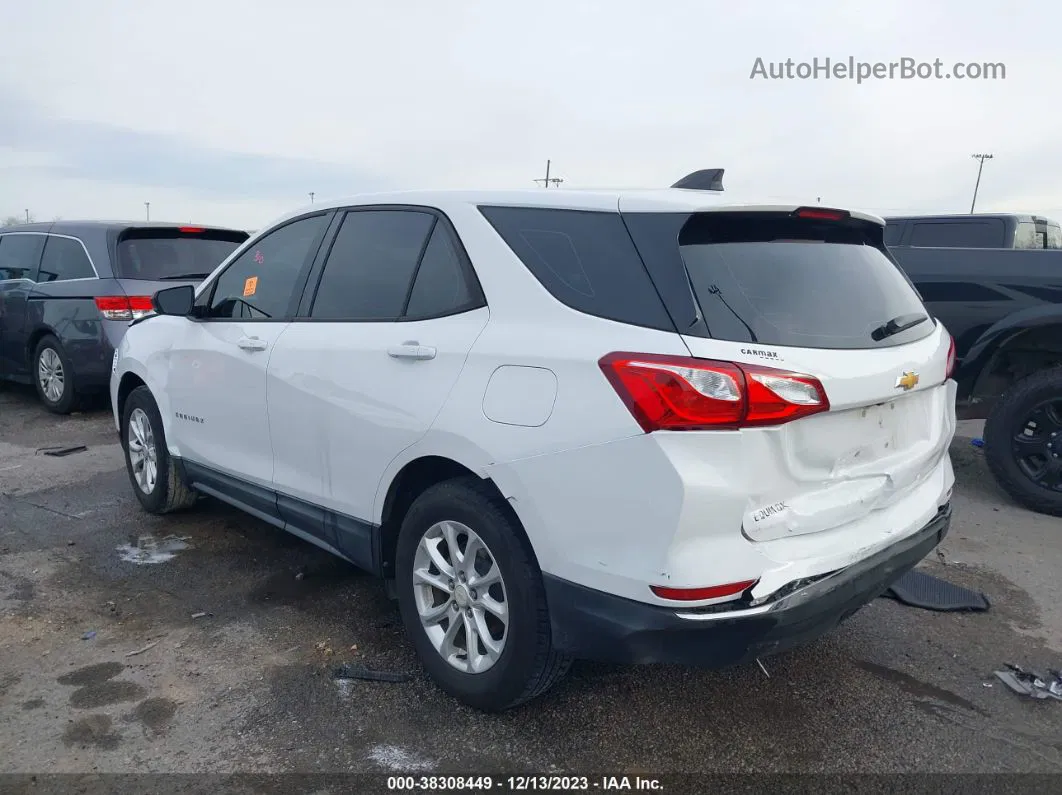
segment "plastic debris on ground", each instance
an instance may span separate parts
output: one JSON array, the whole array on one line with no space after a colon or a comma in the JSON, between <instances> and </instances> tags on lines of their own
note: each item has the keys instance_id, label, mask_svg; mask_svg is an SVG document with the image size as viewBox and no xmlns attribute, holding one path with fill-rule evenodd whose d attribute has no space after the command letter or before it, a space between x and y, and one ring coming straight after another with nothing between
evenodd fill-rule
<instances>
[{"instance_id":1,"label":"plastic debris on ground","mask_svg":"<svg viewBox=\"0 0 1062 795\"><path fill-rule=\"evenodd\" d=\"M983 438L975 438L971 440L971 446L978 448L984 448L984 442Z\"/></svg>"},{"instance_id":2,"label":"plastic debris on ground","mask_svg":"<svg viewBox=\"0 0 1062 795\"><path fill-rule=\"evenodd\" d=\"M54 457L62 457L76 453L82 452L88 449L86 445L74 445L72 446L46 448L42 448L36 451L38 453Z\"/></svg>"},{"instance_id":3,"label":"plastic debris on ground","mask_svg":"<svg viewBox=\"0 0 1062 795\"><path fill-rule=\"evenodd\" d=\"M1039 700L1052 699L1062 701L1062 671L1055 669L1048 669L1048 676L1044 677L1033 671L1028 671L1016 665L1006 664L1006 670L995 671L994 675L1004 684L1017 694Z\"/></svg>"},{"instance_id":4,"label":"plastic debris on ground","mask_svg":"<svg viewBox=\"0 0 1062 795\"><path fill-rule=\"evenodd\" d=\"M116 548L120 555L121 560L139 565L163 563L173 558L176 553L190 548L187 538L174 536L169 536L157 541L152 535L139 536L135 545L130 543L121 545Z\"/></svg>"},{"instance_id":5,"label":"plastic debris on ground","mask_svg":"<svg viewBox=\"0 0 1062 795\"><path fill-rule=\"evenodd\" d=\"M82 636L82 640L90 640L96 638L96 631L86 631Z\"/></svg>"},{"instance_id":6,"label":"plastic debris on ground","mask_svg":"<svg viewBox=\"0 0 1062 795\"><path fill-rule=\"evenodd\" d=\"M958 586L918 570L912 570L905 574L882 595L907 605L940 612L963 611L987 611L990 607L990 602L984 594Z\"/></svg>"},{"instance_id":7,"label":"plastic debris on ground","mask_svg":"<svg viewBox=\"0 0 1062 795\"><path fill-rule=\"evenodd\" d=\"M412 677L408 674L402 673L371 670L359 664L347 663L338 666L332 670L332 679L343 680L355 679L369 681L403 683L412 681Z\"/></svg>"}]
</instances>

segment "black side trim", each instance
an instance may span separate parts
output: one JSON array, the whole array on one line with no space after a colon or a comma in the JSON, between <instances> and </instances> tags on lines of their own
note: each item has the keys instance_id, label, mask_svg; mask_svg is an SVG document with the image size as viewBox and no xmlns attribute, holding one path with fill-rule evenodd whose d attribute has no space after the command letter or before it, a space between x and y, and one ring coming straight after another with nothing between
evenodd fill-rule
<instances>
[{"instance_id":1,"label":"black side trim","mask_svg":"<svg viewBox=\"0 0 1062 795\"><path fill-rule=\"evenodd\" d=\"M388 573L384 570L380 528L370 523L333 511L326 511L324 518L326 528L335 540L336 547L355 565L378 576L387 576Z\"/></svg>"},{"instance_id":2,"label":"black side trim","mask_svg":"<svg viewBox=\"0 0 1062 795\"><path fill-rule=\"evenodd\" d=\"M391 576L384 566L381 528L369 522L321 507L309 502L259 486L195 462L174 458L175 463L190 486L313 543L374 575L382 577Z\"/></svg>"},{"instance_id":3,"label":"black side trim","mask_svg":"<svg viewBox=\"0 0 1062 795\"><path fill-rule=\"evenodd\" d=\"M324 509L305 501L275 492L274 491L279 517L287 524L293 525L304 532L309 533L334 545L334 538L329 538L326 530Z\"/></svg>"},{"instance_id":4,"label":"black side trim","mask_svg":"<svg viewBox=\"0 0 1062 795\"><path fill-rule=\"evenodd\" d=\"M257 515L275 524L284 521L278 510L276 495L273 491L214 470L192 461L184 460L183 465L189 485L196 487L202 487L225 495Z\"/></svg>"}]
</instances>

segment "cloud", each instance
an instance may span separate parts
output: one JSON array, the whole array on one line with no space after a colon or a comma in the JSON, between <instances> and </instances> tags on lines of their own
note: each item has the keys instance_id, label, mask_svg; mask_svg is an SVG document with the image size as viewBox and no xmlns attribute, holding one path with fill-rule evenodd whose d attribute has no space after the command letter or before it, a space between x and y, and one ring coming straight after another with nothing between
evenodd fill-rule
<instances>
[{"instance_id":1,"label":"cloud","mask_svg":"<svg viewBox=\"0 0 1062 795\"><path fill-rule=\"evenodd\" d=\"M370 4L326 0L184 1L179 8L161 0L53 0L5 8L5 28L22 31L0 47L0 154L9 213L32 202L41 215L110 215L162 197L183 217L210 208L221 222L299 205L310 190L322 197L395 187L532 187L549 157L565 187L660 187L697 168L726 167L728 192L736 199L814 199L881 212L967 210L977 168L970 153L990 150L978 205L984 209L1062 213L1062 190L1052 176L1062 171L1062 120L1046 79L1062 68L1057 36L1062 10L1043 4L1000 6L987 0L897 0L875 6L836 0L744 5L720 0L677 0L647 5L639 0L539 0L533 3L411 0ZM749 79L754 60L849 58L866 61L1004 62L1006 80L762 81Z\"/></svg>"},{"instance_id":2,"label":"cloud","mask_svg":"<svg viewBox=\"0 0 1062 795\"><path fill-rule=\"evenodd\" d=\"M207 198L227 197L231 199L307 198L308 188L313 188L322 195L352 193L386 188L389 184L378 175L347 164L331 163L302 158L231 151L197 144L174 134L140 131L100 122L52 117L34 104L10 92L0 91L0 107L4 107L5 121L0 127L0 147L46 156L50 162L28 166L28 172L44 178L101 181L146 187L159 186L192 190ZM19 170L17 164L5 168Z\"/></svg>"}]
</instances>

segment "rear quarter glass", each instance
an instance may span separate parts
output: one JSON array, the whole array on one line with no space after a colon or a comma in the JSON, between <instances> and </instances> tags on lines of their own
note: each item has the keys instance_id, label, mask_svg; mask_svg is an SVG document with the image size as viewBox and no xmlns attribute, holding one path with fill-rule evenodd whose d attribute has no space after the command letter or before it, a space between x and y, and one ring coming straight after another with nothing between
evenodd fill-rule
<instances>
[{"instance_id":1,"label":"rear quarter glass","mask_svg":"<svg viewBox=\"0 0 1062 795\"><path fill-rule=\"evenodd\" d=\"M885 250L881 225L848 217L838 221L803 219L785 213L749 212L694 213L682 226L676 241L692 290L710 338L775 346L827 349L868 349L908 344L930 335L934 327L918 294ZM874 331L895 318L920 316L927 319L905 330L875 339ZM642 258L653 257L657 252L641 250Z\"/></svg>"},{"instance_id":2,"label":"rear quarter glass","mask_svg":"<svg viewBox=\"0 0 1062 795\"><path fill-rule=\"evenodd\" d=\"M579 312L631 325L672 332L676 329L640 257L619 212L588 211L526 207L480 206L479 210L529 271L556 300Z\"/></svg>"}]
</instances>

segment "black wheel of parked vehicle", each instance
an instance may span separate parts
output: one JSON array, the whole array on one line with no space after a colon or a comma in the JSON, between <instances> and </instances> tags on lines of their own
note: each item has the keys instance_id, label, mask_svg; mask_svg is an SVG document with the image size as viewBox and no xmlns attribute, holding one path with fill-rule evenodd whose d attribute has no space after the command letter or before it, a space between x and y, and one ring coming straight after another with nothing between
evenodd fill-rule
<instances>
[{"instance_id":1,"label":"black wheel of parked vehicle","mask_svg":"<svg viewBox=\"0 0 1062 795\"><path fill-rule=\"evenodd\" d=\"M541 572L521 527L502 501L474 477L437 484L419 496L406 515L400 531L396 557L396 585L403 622L429 675L442 689L471 707L497 713L525 702L546 691L569 670L570 659L554 650Z\"/></svg>"},{"instance_id":2,"label":"black wheel of parked vehicle","mask_svg":"<svg viewBox=\"0 0 1062 795\"><path fill-rule=\"evenodd\" d=\"M46 409L57 414L69 414L78 404L78 394L70 361L57 338L50 334L43 337L38 343L34 351L32 362L32 374L39 398Z\"/></svg>"},{"instance_id":3,"label":"black wheel of parked vehicle","mask_svg":"<svg viewBox=\"0 0 1062 795\"><path fill-rule=\"evenodd\" d=\"M142 386L133 390L126 400L121 419L121 438L129 477L135 494L144 509L153 514L165 514L190 506L196 501L197 493L189 488L168 452L161 416L149 388Z\"/></svg>"},{"instance_id":4,"label":"black wheel of parked vehicle","mask_svg":"<svg viewBox=\"0 0 1062 795\"><path fill-rule=\"evenodd\" d=\"M1003 395L986 422L984 436L986 460L997 482L1015 501L1032 510L1049 515L1062 516L1062 368L1052 368L1035 373L1011 386Z\"/></svg>"}]
</instances>

